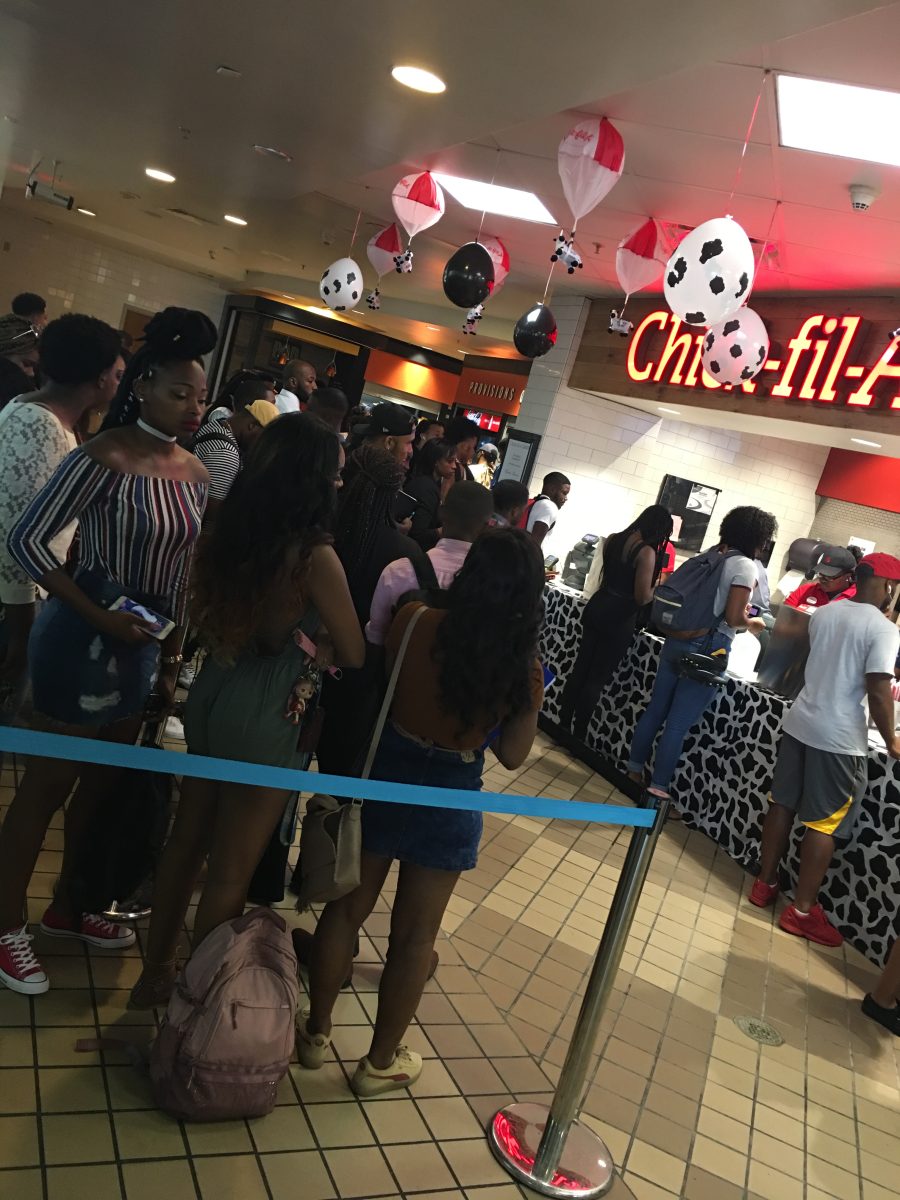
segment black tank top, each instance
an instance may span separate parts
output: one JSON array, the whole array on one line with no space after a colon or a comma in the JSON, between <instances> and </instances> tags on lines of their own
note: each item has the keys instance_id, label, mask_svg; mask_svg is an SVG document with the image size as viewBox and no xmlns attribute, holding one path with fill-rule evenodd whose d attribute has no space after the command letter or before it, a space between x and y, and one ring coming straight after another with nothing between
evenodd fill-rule
<instances>
[{"instance_id":1,"label":"black tank top","mask_svg":"<svg viewBox=\"0 0 900 1200\"><path fill-rule=\"evenodd\" d=\"M636 569L636 560L639 553L646 543L638 539L623 561L618 555L614 561L604 562L602 582L600 590L608 592L619 598L629 600L633 603L636 611L638 606L634 599L634 588Z\"/></svg>"}]
</instances>

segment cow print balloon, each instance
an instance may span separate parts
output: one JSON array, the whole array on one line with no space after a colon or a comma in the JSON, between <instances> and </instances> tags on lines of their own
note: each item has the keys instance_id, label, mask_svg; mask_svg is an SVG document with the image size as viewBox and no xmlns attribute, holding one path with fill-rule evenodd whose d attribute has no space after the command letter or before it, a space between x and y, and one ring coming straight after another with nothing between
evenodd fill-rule
<instances>
[{"instance_id":1,"label":"cow print balloon","mask_svg":"<svg viewBox=\"0 0 900 1200\"><path fill-rule=\"evenodd\" d=\"M742 308L737 313L709 329L703 340L702 363L704 369L711 378L722 384L738 385L754 378L768 358L769 340L765 326L756 312L748 308Z\"/></svg>"},{"instance_id":2,"label":"cow print balloon","mask_svg":"<svg viewBox=\"0 0 900 1200\"><path fill-rule=\"evenodd\" d=\"M342 258L332 263L325 271L320 281L319 290L320 297L329 308L339 312L354 308L363 293L363 277L361 269L357 263L350 258Z\"/></svg>"},{"instance_id":3,"label":"cow print balloon","mask_svg":"<svg viewBox=\"0 0 900 1200\"><path fill-rule=\"evenodd\" d=\"M669 259L664 273L664 290L667 303L675 314L688 324L711 326L723 321L737 311L745 302L753 282L754 262L752 246L744 230L730 217L710 220L697 227L682 240Z\"/></svg>"}]
</instances>

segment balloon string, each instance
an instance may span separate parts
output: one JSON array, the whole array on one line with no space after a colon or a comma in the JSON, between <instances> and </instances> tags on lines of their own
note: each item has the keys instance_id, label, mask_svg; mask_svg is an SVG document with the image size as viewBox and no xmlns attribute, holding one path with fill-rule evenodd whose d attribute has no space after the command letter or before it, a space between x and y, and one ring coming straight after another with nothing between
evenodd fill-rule
<instances>
[{"instance_id":1,"label":"balloon string","mask_svg":"<svg viewBox=\"0 0 900 1200\"><path fill-rule=\"evenodd\" d=\"M546 305L548 301L548 295L552 278L556 264L554 261L551 266L547 281L545 287L541 304Z\"/></svg>"},{"instance_id":2,"label":"balloon string","mask_svg":"<svg viewBox=\"0 0 900 1200\"><path fill-rule=\"evenodd\" d=\"M752 112L743 145L735 178L734 183L729 196L728 207L730 209L736 192L740 184L745 160L756 119L770 72L769 69L764 69L762 81Z\"/></svg>"},{"instance_id":3,"label":"balloon string","mask_svg":"<svg viewBox=\"0 0 900 1200\"><path fill-rule=\"evenodd\" d=\"M350 245L351 253L354 246L358 231L362 213L360 208L358 212Z\"/></svg>"},{"instance_id":4,"label":"balloon string","mask_svg":"<svg viewBox=\"0 0 900 1200\"><path fill-rule=\"evenodd\" d=\"M758 273L767 250L769 242L779 210L781 201L776 199L768 229L765 238L760 247L754 271L754 280Z\"/></svg>"},{"instance_id":5,"label":"balloon string","mask_svg":"<svg viewBox=\"0 0 900 1200\"><path fill-rule=\"evenodd\" d=\"M486 216L486 209L483 209L477 235L475 241L480 243L481 236ZM491 180L491 187L493 187L496 176L496 165L499 159L501 148L497 145L497 156L495 159L495 165Z\"/></svg>"}]
</instances>

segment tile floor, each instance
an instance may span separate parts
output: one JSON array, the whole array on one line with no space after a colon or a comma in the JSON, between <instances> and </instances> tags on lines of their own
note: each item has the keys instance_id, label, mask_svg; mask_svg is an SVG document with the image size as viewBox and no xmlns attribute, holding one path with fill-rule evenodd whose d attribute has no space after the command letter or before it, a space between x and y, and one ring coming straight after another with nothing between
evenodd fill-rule
<instances>
[{"instance_id":1,"label":"tile floor","mask_svg":"<svg viewBox=\"0 0 900 1200\"><path fill-rule=\"evenodd\" d=\"M429 985L408 1040L429 1062L411 1092L360 1104L347 1089L347 1076L367 1044L389 920L386 899L367 925L352 989L339 1000L336 1055L319 1074L292 1067L272 1116L256 1121L184 1127L153 1110L145 1084L120 1050L79 1055L73 1047L79 1037L110 1033L143 1044L154 1032L149 1016L126 1011L127 990L140 971L140 945L117 957L36 937L54 989L33 1001L0 989L0 1200L328 1200L332 1198L419 1197L430 1200L512 1200L525 1194L494 1164L482 1132L485 1121L509 1098L545 1099L554 1088L629 835L609 827L488 816L480 865L461 882L446 919L439 972ZM816 950L773 929L772 915L746 906L747 881L740 870L702 835L670 825L659 844L592 1063L583 1119L604 1135L622 1174L612 1197L645 1200L881 1200L900 1196L900 1088L896 1042L860 1016L857 1003L873 971L854 950ZM510 774L496 765L487 776L486 787L568 798L623 800L607 784L542 737L526 767ZM30 892L30 916L38 918L58 869L61 831L50 833ZM741 1034L731 1019L738 1014L763 1015L785 1036L780 1048L761 1047ZM15 778L7 769L0 803L8 801ZM285 907L289 921L306 921Z\"/></svg>"}]
</instances>

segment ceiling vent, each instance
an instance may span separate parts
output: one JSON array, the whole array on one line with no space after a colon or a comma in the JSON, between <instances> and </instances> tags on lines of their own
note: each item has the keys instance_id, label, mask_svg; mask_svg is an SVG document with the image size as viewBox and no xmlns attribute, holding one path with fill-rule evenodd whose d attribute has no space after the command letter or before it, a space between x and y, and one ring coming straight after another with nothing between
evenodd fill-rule
<instances>
[{"instance_id":1,"label":"ceiling vent","mask_svg":"<svg viewBox=\"0 0 900 1200\"><path fill-rule=\"evenodd\" d=\"M200 226L210 226L214 223L189 211L179 207L173 207L161 210L161 215L167 215L192 224Z\"/></svg>"},{"instance_id":2,"label":"ceiling vent","mask_svg":"<svg viewBox=\"0 0 900 1200\"><path fill-rule=\"evenodd\" d=\"M861 212L867 212L877 197L877 193L875 189L869 186L860 184L852 184L849 189L851 206L854 211Z\"/></svg>"}]
</instances>

